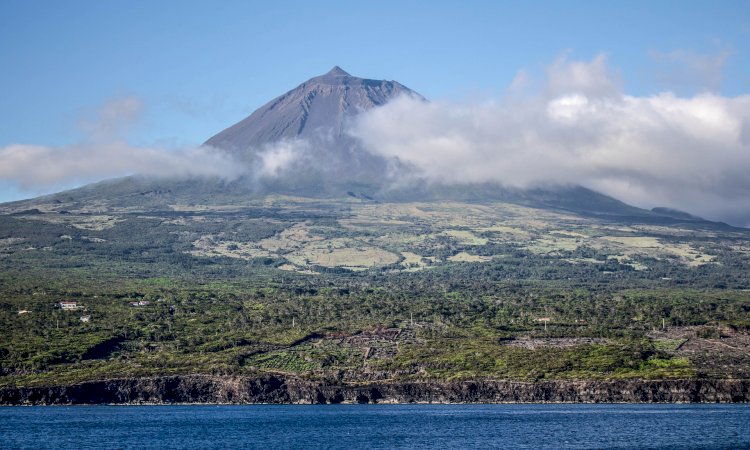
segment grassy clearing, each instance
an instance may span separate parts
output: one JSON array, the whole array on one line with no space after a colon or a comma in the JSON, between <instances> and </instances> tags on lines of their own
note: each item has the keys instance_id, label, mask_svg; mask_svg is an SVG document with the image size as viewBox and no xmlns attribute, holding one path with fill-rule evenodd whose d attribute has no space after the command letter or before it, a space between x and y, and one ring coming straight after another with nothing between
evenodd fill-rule
<instances>
[{"instance_id":1,"label":"grassy clearing","mask_svg":"<svg viewBox=\"0 0 750 450\"><path fill-rule=\"evenodd\" d=\"M681 345L686 342L686 339L654 339L653 342L654 347L658 350L665 351L673 351L677 349Z\"/></svg>"},{"instance_id":2,"label":"grassy clearing","mask_svg":"<svg viewBox=\"0 0 750 450\"><path fill-rule=\"evenodd\" d=\"M323 241L314 242L283 256L295 265L302 266L316 265L326 267L343 267L357 269L363 269L397 263L400 259L398 255L379 248L367 245L355 240L344 238L336 238Z\"/></svg>"},{"instance_id":3,"label":"grassy clearing","mask_svg":"<svg viewBox=\"0 0 750 450\"><path fill-rule=\"evenodd\" d=\"M547 254L562 251L575 251L581 244L581 240L577 238L569 238L545 237L534 241L525 247L529 251L536 254Z\"/></svg>"},{"instance_id":4,"label":"grassy clearing","mask_svg":"<svg viewBox=\"0 0 750 450\"><path fill-rule=\"evenodd\" d=\"M109 215L69 215L46 214L42 215L35 215L23 216L28 220L36 220L43 221L48 223L64 225L70 226L77 229L95 231L100 231L112 228L119 223L124 221L124 219Z\"/></svg>"},{"instance_id":5,"label":"grassy clearing","mask_svg":"<svg viewBox=\"0 0 750 450\"><path fill-rule=\"evenodd\" d=\"M488 240L489 239L477 237L474 233L464 230L457 230L453 229L451 230L447 230L442 233L443 235L448 236L456 240L460 244L466 245L479 246L487 244Z\"/></svg>"},{"instance_id":6,"label":"grassy clearing","mask_svg":"<svg viewBox=\"0 0 750 450\"><path fill-rule=\"evenodd\" d=\"M461 252L448 258L449 261L454 262L487 262L493 259L488 256L474 255L470 254L466 252Z\"/></svg>"},{"instance_id":7,"label":"grassy clearing","mask_svg":"<svg viewBox=\"0 0 750 450\"><path fill-rule=\"evenodd\" d=\"M646 236L605 236L600 239L609 244L611 248L622 253L625 258L632 259L638 255L660 259L676 259L682 264L692 267L696 267L711 263L716 262L716 256L710 255L686 243L680 243L664 242L658 238Z\"/></svg>"},{"instance_id":8,"label":"grassy clearing","mask_svg":"<svg viewBox=\"0 0 750 450\"><path fill-rule=\"evenodd\" d=\"M254 243L248 243L236 241L224 241L216 236L210 235L205 235L192 243L194 249L189 253L195 256L208 257L215 257L219 256L247 260L255 258L267 257L273 255L269 252L260 248Z\"/></svg>"},{"instance_id":9,"label":"grassy clearing","mask_svg":"<svg viewBox=\"0 0 750 450\"><path fill-rule=\"evenodd\" d=\"M411 271L415 271L430 267L437 263L438 259L434 257L424 257L418 254L411 252L406 251L401 253L403 260L400 265L406 269L404 270Z\"/></svg>"}]
</instances>

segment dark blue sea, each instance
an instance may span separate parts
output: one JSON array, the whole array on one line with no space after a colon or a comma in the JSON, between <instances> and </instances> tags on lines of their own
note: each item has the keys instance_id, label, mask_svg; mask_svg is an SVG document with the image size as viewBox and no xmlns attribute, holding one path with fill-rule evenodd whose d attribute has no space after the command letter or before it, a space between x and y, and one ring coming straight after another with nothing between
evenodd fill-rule
<instances>
[{"instance_id":1,"label":"dark blue sea","mask_svg":"<svg viewBox=\"0 0 750 450\"><path fill-rule=\"evenodd\" d=\"M0 448L100 449L241 448L283 449L314 448L429 448L433 449L514 448L544 449L585 448L731 449L750 448L750 405L357 405L285 406L258 405L254 406L128 406L0 407Z\"/></svg>"}]
</instances>

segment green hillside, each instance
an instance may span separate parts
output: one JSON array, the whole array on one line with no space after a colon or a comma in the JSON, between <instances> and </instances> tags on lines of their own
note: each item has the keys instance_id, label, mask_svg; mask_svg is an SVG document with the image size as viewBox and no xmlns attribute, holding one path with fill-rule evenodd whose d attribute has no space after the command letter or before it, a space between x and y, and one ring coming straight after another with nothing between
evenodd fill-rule
<instances>
[{"instance_id":1,"label":"green hillside","mask_svg":"<svg viewBox=\"0 0 750 450\"><path fill-rule=\"evenodd\" d=\"M229 195L190 200L173 191L141 191L131 203L126 195L85 195L86 189L30 201L3 205L0 226L0 384L17 386L62 384L91 379L182 373L248 374L261 372L292 373L308 378L352 381L487 378L530 380L547 379L674 378L741 378L750 376L750 232L704 221L651 215L596 214L503 201L374 201L354 191L335 199L266 195ZM76 309L64 310L57 306L62 301L76 301Z\"/></svg>"}]
</instances>

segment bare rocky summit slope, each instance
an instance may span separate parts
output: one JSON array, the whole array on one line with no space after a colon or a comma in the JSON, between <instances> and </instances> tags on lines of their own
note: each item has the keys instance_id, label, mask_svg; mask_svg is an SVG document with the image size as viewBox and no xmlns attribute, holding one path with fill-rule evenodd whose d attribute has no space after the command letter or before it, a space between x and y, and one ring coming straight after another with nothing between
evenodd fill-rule
<instances>
[{"instance_id":1,"label":"bare rocky summit slope","mask_svg":"<svg viewBox=\"0 0 750 450\"><path fill-rule=\"evenodd\" d=\"M395 81L365 79L352 76L337 66L325 74L310 79L284 94L270 101L246 118L208 139L205 145L240 153L259 148L270 142L293 138L315 139L324 136L332 136L336 139L344 138L344 129L346 121L356 114L384 104L391 99L402 94L418 96L415 92Z\"/></svg>"},{"instance_id":2,"label":"bare rocky summit slope","mask_svg":"<svg viewBox=\"0 0 750 450\"><path fill-rule=\"evenodd\" d=\"M208 139L204 145L225 151L251 166L256 174L263 165L263 155L284 144L295 146L292 153L287 154L283 170L263 182L268 190L273 192L303 189L314 193L329 190L331 185L359 183L367 185L382 184L389 163L385 158L365 150L359 141L347 134L347 126L357 114L381 106L402 94L422 98L419 94L395 81L366 79L353 76L336 66L327 73L310 79L261 107L244 119Z\"/></svg>"}]
</instances>

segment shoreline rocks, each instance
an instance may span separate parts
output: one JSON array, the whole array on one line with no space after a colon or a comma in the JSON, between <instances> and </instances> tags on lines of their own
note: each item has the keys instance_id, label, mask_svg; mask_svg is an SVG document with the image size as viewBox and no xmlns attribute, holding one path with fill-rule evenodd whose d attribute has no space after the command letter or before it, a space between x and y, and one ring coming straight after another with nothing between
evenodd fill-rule
<instances>
[{"instance_id":1,"label":"shoreline rocks","mask_svg":"<svg viewBox=\"0 0 750 450\"><path fill-rule=\"evenodd\" d=\"M141 404L324 404L347 403L743 403L750 402L750 380L706 379L657 380L553 380L530 382L499 380L400 382L377 382L357 384L315 382L287 376L267 374L260 376L183 375L91 381L65 386L35 387L0 387L0 405Z\"/></svg>"}]
</instances>

